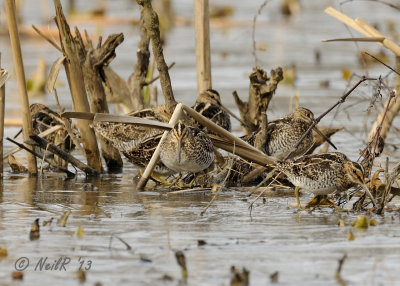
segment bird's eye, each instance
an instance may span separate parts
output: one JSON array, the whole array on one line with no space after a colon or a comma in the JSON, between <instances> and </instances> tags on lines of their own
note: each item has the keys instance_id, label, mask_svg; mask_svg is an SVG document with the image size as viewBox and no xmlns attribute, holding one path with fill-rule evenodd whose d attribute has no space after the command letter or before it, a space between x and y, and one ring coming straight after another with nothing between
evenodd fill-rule
<instances>
[{"instance_id":1,"label":"bird's eye","mask_svg":"<svg viewBox=\"0 0 400 286\"><path fill-rule=\"evenodd\" d=\"M215 99L214 95L211 95L211 98L214 99Z\"/></svg>"},{"instance_id":2,"label":"bird's eye","mask_svg":"<svg viewBox=\"0 0 400 286\"><path fill-rule=\"evenodd\" d=\"M356 174L356 170L354 169L353 168L353 173Z\"/></svg>"}]
</instances>

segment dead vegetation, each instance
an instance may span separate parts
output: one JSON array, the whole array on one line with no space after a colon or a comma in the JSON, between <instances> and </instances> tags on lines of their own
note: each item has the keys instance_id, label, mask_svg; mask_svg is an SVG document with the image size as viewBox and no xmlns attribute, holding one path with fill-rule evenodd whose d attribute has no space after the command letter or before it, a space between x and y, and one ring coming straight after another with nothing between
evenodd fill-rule
<instances>
[{"instance_id":1,"label":"dead vegetation","mask_svg":"<svg viewBox=\"0 0 400 286\"><path fill-rule=\"evenodd\" d=\"M265 148L271 141L272 126L277 123L267 121L268 108L283 78L282 68L276 67L268 73L259 66L254 52L256 65L249 75L249 91L247 99L233 91L233 97L241 117L244 135L254 135L251 140L236 136L219 126L210 118L175 100L168 71L173 65L168 66L164 58L158 18L149 0L137 0L141 11L139 40L134 71L126 82L108 66L116 56L116 49L124 39L124 34L111 34L103 44L101 36L96 46L86 32L84 39L76 27L73 36L63 14L60 2L55 0L57 15L56 20L60 33L61 46L47 39L62 55L53 65L47 87L50 92L54 92L59 108L59 113L44 107L38 112L31 106L31 121L34 132L22 144L11 138L7 139L41 160L41 175L48 171L44 171L43 162L47 162L53 169L66 173L68 178L75 176L79 169L88 177L100 176L104 171L98 146L109 171L123 168L120 151L111 140L94 133L92 127L115 124L116 139L123 137L129 141L148 142L144 135L156 139L146 151L152 156L144 156L139 147L134 155L143 159L147 166L136 187L136 191L157 190L168 196L207 193L212 194L211 199L200 214L204 215L223 190L229 189L249 193L250 209L256 206L257 199L262 198L262 204L268 204L266 197L281 197L293 192L294 186L283 172L277 167L280 162L293 160L304 155L328 153L331 135L343 130L346 126L319 126L320 134L313 129L326 115L344 105L346 101L360 85L376 84L376 93L371 99L371 106L375 104L376 97L386 95L387 99L369 132L359 159L364 170L365 184L373 197L369 198L357 187L348 192L334 194L335 204L341 207L351 203L344 211L363 212L353 223L338 218L338 227L348 226L347 237L349 241L357 238L357 231L376 225L376 220L371 217L372 213L381 215L390 210L388 206L395 196L399 196L400 162L390 169L387 162L384 169L377 169L375 158L381 156L399 108L400 76L396 75L396 86L390 87L382 78L362 77L320 115L310 118L308 128L284 158L272 157ZM215 160L211 166L198 174L174 174L161 179L151 175L159 159L160 147L170 131L179 120L191 123L195 121L209 130L208 136L213 140ZM75 112L66 112L59 106L55 83L62 64L68 77ZM360 20L350 21L342 15L334 14L351 26L370 31L366 38L349 40L379 42L393 51L398 51L392 42ZM144 89L159 78L165 102L164 107L153 107L145 98L149 93ZM230 285L250 285L250 269L230 267ZM168 244L168 251L173 251L180 270L179 284L187 284L189 264L184 251L174 251ZM131 110L134 116L121 116L109 114L109 102L121 103ZM342 273L348 255L344 254L339 260L334 277L338 285L348 285ZM7 159L14 173L33 172L22 165L10 154ZM29 235L29 240L37 240L41 238L39 218L32 223ZM293 155L307 135L312 134L313 141L307 150L298 156ZM66 227L71 210L63 211L56 223L60 227ZM125 246L127 252L135 253L131 245L120 237L112 235L108 249L112 250L111 242L114 237ZM280 272L276 271L264 277L272 284L279 283ZM87 159L87 165L71 154L75 146ZM81 188L86 193L97 192L98 188L89 182ZM75 274L81 283L85 282L88 272L79 269ZM139 253L140 263L153 263L153 258ZM6 72L0 68L0 92L6 80ZM79 226L73 237L83 239L84 233L83 226ZM400 57L396 56L396 68L384 64L395 73L400 70ZM23 272L12 272L13 279L23 279ZM163 274L161 281L175 281L171 275ZM159 73L158 77L148 76L156 66ZM7 256L7 249L0 247L0 257ZM198 246L207 247L205 240L198 240ZM53 218L43 222L43 227L52 223ZM76 168L74 173L67 169L69 164ZM211 88L211 78L204 84ZM0 95L0 100L4 102L4 90ZM135 133L133 139L129 136L129 132ZM155 64L151 68L151 55ZM285 1L286 5L297 1ZM230 13L228 9L219 13ZM152 54L148 48L152 43ZM285 8L286 13L294 13ZM331 206L321 204L316 207ZM268 3L266 0L260 10ZM0 111L4 114L4 105ZM79 122L76 126L72 120Z\"/></svg>"},{"instance_id":2,"label":"dead vegetation","mask_svg":"<svg viewBox=\"0 0 400 286\"><path fill-rule=\"evenodd\" d=\"M51 138L40 136L44 129L38 130L25 141L31 145L36 145L62 159L65 163L51 164L70 175L66 162L70 163L89 175L98 175L103 172L103 168L98 147L98 141L108 170L123 168L120 154L111 141L102 136L95 137L93 130L87 120L92 120L96 117L98 121L121 124L149 124L147 128L153 128L164 130L164 135L158 139L161 145L167 133L180 118L190 122L197 121L218 136L210 135L215 147L223 149L233 154L226 156L218 155L213 169L194 177L189 187L211 188L217 184L217 190L225 187L252 186L293 186L282 173L271 173L276 166L276 159L266 154L263 146L269 143L271 135L267 115L269 105L283 77L283 70L279 67L271 70L269 74L257 65L249 75L249 92L247 100L240 98L237 92L233 90L233 96L241 117L244 135L255 134L253 141L245 142L219 127L197 112L175 100L167 65L163 54L158 17L149 1L141 0L136 1L140 7L140 38L137 51L137 61L129 80L125 81L108 66L116 55L116 49L125 38L122 34L109 35L103 44L101 36L95 46L85 30L85 40L77 27L72 35L59 1L55 0L56 15L55 19L59 32L61 46L54 42L35 27L36 31L63 54L53 65L47 88L57 96L54 86L62 63L66 72L76 113L68 116L76 118L79 135L71 128L71 122L65 119L58 119L57 124L47 124L47 127L61 126L63 134L53 129ZM296 149L322 118L344 102L359 85L369 81L379 81L379 87L388 90L388 98L384 108L369 132L365 149L361 152L362 164L366 171L364 175L368 177L373 167L375 157L380 155L384 146L384 140L398 111L398 76L396 85L392 91L381 79L362 77L359 81L322 114L313 119L308 129L292 148L291 152L284 159L290 159ZM162 125L156 121L146 123L132 122L123 117L106 117L101 120L99 114L109 112L107 101L122 103L127 107L137 111L149 106L149 102L144 99L145 89L158 78L148 79L151 62L150 43L165 103L165 108L171 116L168 124ZM399 176L392 176L390 180L381 181L378 173L374 173L369 183L369 187L380 204L375 208L369 209L363 197L352 206L354 210L371 210L382 213L385 206L397 192L397 188L393 186ZM367 38L338 39L334 40L369 41L378 42L396 54L399 52L397 45L375 29L360 19L353 20L333 9L329 8L325 11L363 34ZM321 127L321 133L313 132L314 141L305 154L324 153L328 150L329 137L339 131L344 127ZM159 157L159 147L157 147L142 177L136 187L143 190ZM87 160L87 164L82 163L70 154L73 148L59 147L67 138L70 145L77 146L84 154ZM188 178L172 177L168 182L173 184L168 189L187 188ZM43 160L49 160L23 145L19 146ZM212 85L205 74L203 80L205 86ZM345 201L342 196L338 200L339 205ZM207 63L201 69L207 71ZM394 71L398 70L399 66L395 69L385 64ZM256 16L252 26L255 29ZM59 115L52 111L47 114ZM207 58L207 50L202 57ZM268 3L266 0L260 10ZM20 166L13 169L22 170ZM210 39L204 35L205 41ZM206 31L208 27L201 27ZM254 50L255 62L257 58ZM162 181L154 180L158 184ZM323 148L317 149L324 144Z\"/></svg>"}]
</instances>

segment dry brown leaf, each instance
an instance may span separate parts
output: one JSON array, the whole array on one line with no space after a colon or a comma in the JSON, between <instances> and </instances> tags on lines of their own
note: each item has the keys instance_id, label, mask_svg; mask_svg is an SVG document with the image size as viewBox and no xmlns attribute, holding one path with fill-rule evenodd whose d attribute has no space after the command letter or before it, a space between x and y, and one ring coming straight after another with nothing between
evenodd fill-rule
<instances>
[{"instance_id":1,"label":"dry brown leaf","mask_svg":"<svg viewBox=\"0 0 400 286\"><path fill-rule=\"evenodd\" d=\"M58 58L53 64L50 71L46 86L49 93L52 93L54 89L54 87L56 83L59 71L65 59L65 56L61 56L63 57Z\"/></svg>"}]
</instances>

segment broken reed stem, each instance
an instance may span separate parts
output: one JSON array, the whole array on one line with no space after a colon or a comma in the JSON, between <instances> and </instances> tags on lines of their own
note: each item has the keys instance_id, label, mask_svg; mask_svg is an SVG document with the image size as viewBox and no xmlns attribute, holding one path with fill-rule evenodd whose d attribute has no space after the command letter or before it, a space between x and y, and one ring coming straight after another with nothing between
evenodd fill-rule
<instances>
[{"instance_id":1,"label":"broken reed stem","mask_svg":"<svg viewBox=\"0 0 400 286\"><path fill-rule=\"evenodd\" d=\"M58 27L61 45L63 53L66 58L64 61L64 65L72 97L74 109L79 112L89 112L90 110L89 104L84 83L84 79L81 64L79 57L79 49L77 41L73 37L70 31L70 29L63 12L60 0L54 0L54 2L56 13L55 21ZM78 125L82 139L88 165L100 172L102 171L102 163L94 131L86 121L78 119Z\"/></svg>"},{"instance_id":2,"label":"broken reed stem","mask_svg":"<svg viewBox=\"0 0 400 286\"><path fill-rule=\"evenodd\" d=\"M352 19L346 15L331 7L328 7L324 12L333 17L364 35L367 37L382 37L384 38L381 44L388 49L392 51L395 55L400 56L400 47L390 40L377 30L373 27L364 21L360 18Z\"/></svg>"},{"instance_id":3,"label":"broken reed stem","mask_svg":"<svg viewBox=\"0 0 400 286\"><path fill-rule=\"evenodd\" d=\"M43 132L42 132L37 136L44 137L45 137L58 130L63 127L61 125L58 125L51 127ZM10 150L3 155L3 160L7 159L8 157L8 156L12 155L17 152L21 150L21 149L22 148L16 147L11 150ZM13 138L15 139L18 135Z\"/></svg>"},{"instance_id":4,"label":"broken reed stem","mask_svg":"<svg viewBox=\"0 0 400 286\"><path fill-rule=\"evenodd\" d=\"M142 93L148 70L149 69L150 55L149 47L150 39L144 24L144 14L142 11L144 8L140 6L141 12L140 19L140 38L138 44L138 48L136 52L137 61L134 67L134 71L132 75L128 78L128 84L130 88L130 96L131 102L133 106L132 110L139 110L144 108L144 98Z\"/></svg>"},{"instance_id":5,"label":"broken reed stem","mask_svg":"<svg viewBox=\"0 0 400 286\"><path fill-rule=\"evenodd\" d=\"M52 161L47 159L45 155L43 156L36 152L31 150L23 144L21 144L12 139L7 137L6 139L18 146L21 149L23 149L39 158L39 159L43 160L55 168L61 171L66 173L68 177L74 177L75 175L75 174L64 168L60 167ZM41 172L42 174L42 169Z\"/></svg>"},{"instance_id":6,"label":"broken reed stem","mask_svg":"<svg viewBox=\"0 0 400 286\"><path fill-rule=\"evenodd\" d=\"M141 7L142 5L141 13L143 13L144 25L151 40L153 53L157 66L158 72L159 70L161 88L164 96L166 106L168 110L172 113L175 108L177 103L174 97L170 78L167 65L164 58L162 45L160 36L159 23L157 13L153 9L150 0L135 0Z\"/></svg>"},{"instance_id":7,"label":"broken reed stem","mask_svg":"<svg viewBox=\"0 0 400 286\"><path fill-rule=\"evenodd\" d=\"M191 117L210 130L225 138L225 142L214 139L213 142L215 146L223 149L229 152L233 152L237 155L264 166L276 164L274 158L267 156L257 149L240 139L236 137L226 130L217 125L213 122L186 105L179 103L176 107L170 120L169 124L173 126L177 123L181 114L182 110L186 112ZM156 149L137 186L137 189L143 191L146 184L156 163L159 158L160 148L161 143L164 141L168 131L165 131Z\"/></svg>"},{"instance_id":8,"label":"broken reed stem","mask_svg":"<svg viewBox=\"0 0 400 286\"><path fill-rule=\"evenodd\" d=\"M197 89L198 93L204 90L212 88L211 62L210 43L209 5L209 0L194 0L194 22L195 34L196 56L197 84Z\"/></svg>"},{"instance_id":9,"label":"broken reed stem","mask_svg":"<svg viewBox=\"0 0 400 286\"><path fill-rule=\"evenodd\" d=\"M165 139L169 131L164 131L163 135L160 140L159 144L158 144L156 149L152 156L150 161L148 164L137 185L137 189L144 192L144 188L158 160L159 160L161 145ZM175 108L174 112L173 113L169 122L170 125L175 126L175 125L181 117L182 115L182 103L179 103Z\"/></svg>"},{"instance_id":10,"label":"broken reed stem","mask_svg":"<svg viewBox=\"0 0 400 286\"><path fill-rule=\"evenodd\" d=\"M0 87L0 155L1 157L0 158L3 158L3 147L4 131L4 127L5 107L5 83L1 86ZM0 165L0 177L3 177L3 160L1 160ZM4 71L1 67L1 52L0 55L0 76L2 75L2 71Z\"/></svg>"},{"instance_id":11,"label":"broken reed stem","mask_svg":"<svg viewBox=\"0 0 400 286\"><path fill-rule=\"evenodd\" d=\"M47 150L52 153L58 156L62 159L70 163L74 166L86 173L86 174L94 176L98 176L100 173L96 170L83 163L77 159L73 156L66 152L49 143L47 140L42 138L37 135L32 135L31 138L33 140L43 149Z\"/></svg>"},{"instance_id":12,"label":"broken reed stem","mask_svg":"<svg viewBox=\"0 0 400 286\"><path fill-rule=\"evenodd\" d=\"M22 112L21 116L23 123L23 134L24 140L29 140L29 137L33 134L33 130L30 111L29 106L29 101L27 91L24 69L21 48L18 31L15 8L15 0L6 0L5 2L8 26L10 37L15 68L17 78L18 82L18 87ZM35 175L37 172L36 157L31 154L32 153L27 152L28 171L30 175Z\"/></svg>"},{"instance_id":13,"label":"broken reed stem","mask_svg":"<svg viewBox=\"0 0 400 286\"><path fill-rule=\"evenodd\" d=\"M342 96L340 98L336 103L323 113L321 115L314 119L313 123L310 126L293 148L292 152L291 152L287 155L285 159L289 158L301 143L307 135L320 121L323 117L324 117L336 107L341 104L345 102L346 99L359 85L365 81L370 80L378 80L375 78L368 78L364 76L351 88L351 89Z\"/></svg>"},{"instance_id":14,"label":"broken reed stem","mask_svg":"<svg viewBox=\"0 0 400 286\"><path fill-rule=\"evenodd\" d=\"M254 147L250 145L246 142L239 138L238 138L228 131L219 126L207 118L197 112L191 108L184 105L182 105L182 109L190 115L191 117L210 130L225 138L230 141L232 148L235 147L235 154L240 155L238 148L242 147L242 149L246 149L251 152L255 153L258 158L258 161L263 160L262 163L260 162L259 164L274 164L275 162L274 158L266 155L259 150ZM225 148L223 147L227 145L222 143L220 148ZM233 152L229 150L223 149L231 152ZM252 158L248 159L252 161ZM246 159L248 157L243 157Z\"/></svg>"}]
</instances>

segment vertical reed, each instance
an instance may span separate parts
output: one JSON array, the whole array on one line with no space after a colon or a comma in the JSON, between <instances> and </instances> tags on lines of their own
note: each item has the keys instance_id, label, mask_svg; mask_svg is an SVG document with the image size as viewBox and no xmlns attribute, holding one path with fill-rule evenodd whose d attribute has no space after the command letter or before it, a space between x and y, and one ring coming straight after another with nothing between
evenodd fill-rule
<instances>
[{"instance_id":1,"label":"vertical reed","mask_svg":"<svg viewBox=\"0 0 400 286\"><path fill-rule=\"evenodd\" d=\"M55 20L60 34L60 40L63 53L66 58L64 64L70 89L74 107L75 110L79 112L90 112L89 104L84 83L84 79L79 55L78 44L71 34L70 29L63 12L60 0L54 0L54 3L56 11L56 16ZM88 165L100 173L102 170L102 163L94 131L85 120L78 119L78 125L82 139Z\"/></svg>"},{"instance_id":2,"label":"vertical reed","mask_svg":"<svg viewBox=\"0 0 400 286\"><path fill-rule=\"evenodd\" d=\"M4 125L5 105L5 82L3 86L0 86L0 154L1 158L3 158L3 147L4 129ZM3 177L3 160L1 159L0 166L0 176ZM1 62L1 52L0 54L0 77L2 73Z\"/></svg>"},{"instance_id":3,"label":"vertical reed","mask_svg":"<svg viewBox=\"0 0 400 286\"><path fill-rule=\"evenodd\" d=\"M23 136L24 140L29 140L31 135L33 135L33 130L29 106L29 103L27 91L23 62L19 37L16 17L15 8L15 2L12 0L6 0L5 2L8 26L10 37L13 56L16 74L18 82L18 86L20 97L21 106L22 112L23 132ZM28 172L32 175L36 175L37 173L36 157L28 152L27 153Z\"/></svg>"},{"instance_id":4,"label":"vertical reed","mask_svg":"<svg viewBox=\"0 0 400 286\"><path fill-rule=\"evenodd\" d=\"M196 58L197 80L197 84L198 92L212 87L211 67L210 52L209 10L209 0L194 0L194 19L196 50Z\"/></svg>"}]
</instances>

